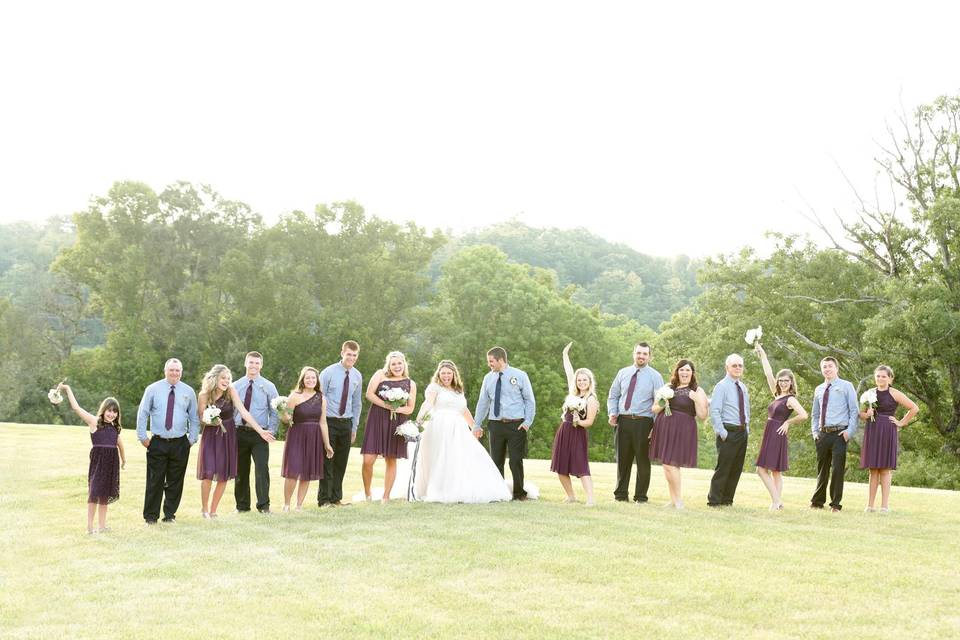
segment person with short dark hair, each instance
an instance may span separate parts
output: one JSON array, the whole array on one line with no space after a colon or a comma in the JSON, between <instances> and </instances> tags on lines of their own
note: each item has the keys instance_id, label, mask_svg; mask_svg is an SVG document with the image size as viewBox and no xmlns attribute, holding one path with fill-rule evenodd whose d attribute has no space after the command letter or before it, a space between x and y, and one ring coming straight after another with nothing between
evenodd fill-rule
<instances>
[{"instance_id":1,"label":"person with short dark hair","mask_svg":"<svg viewBox=\"0 0 960 640\"><path fill-rule=\"evenodd\" d=\"M234 490L237 511L243 513L251 510L251 500L249 476L252 458L254 469L254 480L257 512L270 513L269 442L250 425L245 423L238 410L234 417L237 427L237 474ZM251 351L245 355L244 364L246 375L234 382L233 386L246 409L261 426L275 438L279 427L278 413L271 403L279 395L274 383L262 376L263 356L258 351Z\"/></svg>"},{"instance_id":2,"label":"person with short dark hair","mask_svg":"<svg viewBox=\"0 0 960 640\"><path fill-rule=\"evenodd\" d=\"M490 434L489 443L491 456L499 472L503 476L506 457L509 450L509 464L512 476L514 500L527 500L528 494L524 487L524 477L523 458L527 456L528 432L534 421L536 407L534 394L529 378L525 372L508 364L506 350L501 347L493 347L487 353L487 362L490 372L484 377L474 416L476 421L475 431L482 435L482 421L486 420Z\"/></svg>"},{"instance_id":3,"label":"person with short dark hair","mask_svg":"<svg viewBox=\"0 0 960 640\"><path fill-rule=\"evenodd\" d=\"M355 367L359 354L359 344L351 339L342 344L340 361L326 367L320 374L320 385L326 400L326 413L330 444L334 452L333 458L324 458L324 474L319 483L317 499L319 506L332 505L343 506L343 480L346 470L351 446L356 440L364 393L362 375Z\"/></svg>"},{"instance_id":4,"label":"person with short dark hair","mask_svg":"<svg viewBox=\"0 0 960 640\"><path fill-rule=\"evenodd\" d=\"M649 443L654 421L652 410L656 391L664 385L663 376L649 364L651 357L650 345L643 341L635 345L633 354L634 364L619 370L608 393L608 423L615 428L615 451L617 466L617 483L614 493L615 500L624 502L628 500L630 479L634 463L638 466L633 501L639 503L647 502L650 477Z\"/></svg>"},{"instance_id":5,"label":"person with short dark hair","mask_svg":"<svg viewBox=\"0 0 960 640\"><path fill-rule=\"evenodd\" d=\"M859 405L855 389L850 382L839 378L839 365L837 359L829 356L821 359L820 368L825 381L816 387L810 416L813 437L816 443L817 459L817 479L816 488L811 500L811 508L823 509L829 486L831 512L841 511L848 442L856 432L859 418Z\"/></svg>"}]
</instances>

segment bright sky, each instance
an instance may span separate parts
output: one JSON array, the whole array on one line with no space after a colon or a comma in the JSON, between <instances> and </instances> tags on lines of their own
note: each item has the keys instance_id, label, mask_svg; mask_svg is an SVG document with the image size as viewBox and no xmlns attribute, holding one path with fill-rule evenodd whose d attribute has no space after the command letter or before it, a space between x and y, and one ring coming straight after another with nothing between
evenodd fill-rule
<instances>
[{"instance_id":1,"label":"bright sky","mask_svg":"<svg viewBox=\"0 0 960 640\"><path fill-rule=\"evenodd\" d=\"M480 2L15 2L0 7L0 222L40 218L79 210L118 179L142 180L158 190L177 179L210 184L225 196L247 202L271 222L283 211L352 198L378 216L460 231L518 216L530 225L567 228L581 225L647 253L706 255L761 241L763 230L813 231L799 215L809 201L822 215L852 211L853 198L836 165L868 194L874 187L876 144L903 104L908 110L941 94L958 92L956 26L960 21L960 4L936 2L671 3L486 1Z\"/></svg>"}]
</instances>

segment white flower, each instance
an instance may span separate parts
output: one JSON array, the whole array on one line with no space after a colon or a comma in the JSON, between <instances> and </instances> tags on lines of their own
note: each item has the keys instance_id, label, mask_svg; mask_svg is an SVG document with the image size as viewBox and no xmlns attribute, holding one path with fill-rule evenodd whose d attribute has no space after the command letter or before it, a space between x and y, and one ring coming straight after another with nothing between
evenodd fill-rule
<instances>
[{"instance_id":1,"label":"white flower","mask_svg":"<svg viewBox=\"0 0 960 640\"><path fill-rule=\"evenodd\" d=\"M401 406L407 403L410 397L408 392L401 388L397 387L382 387L379 394L386 402L396 406Z\"/></svg>"},{"instance_id":2,"label":"white flower","mask_svg":"<svg viewBox=\"0 0 960 640\"><path fill-rule=\"evenodd\" d=\"M655 401L663 406L665 415L669 416L672 415L669 402L674 396L674 389L668 385L664 385L655 391Z\"/></svg>"},{"instance_id":3,"label":"white flower","mask_svg":"<svg viewBox=\"0 0 960 640\"><path fill-rule=\"evenodd\" d=\"M58 405L63 402L63 397L58 388L53 388L48 391L48 398L51 403Z\"/></svg>"},{"instance_id":4,"label":"white flower","mask_svg":"<svg viewBox=\"0 0 960 640\"><path fill-rule=\"evenodd\" d=\"M511 385L512 385L516 386L518 383L518 378L516 377L511 377L509 381Z\"/></svg>"},{"instance_id":5,"label":"white flower","mask_svg":"<svg viewBox=\"0 0 960 640\"><path fill-rule=\"evenodd\" d=\"M877 402L877 392L876 388L871 388L864 392L860 397L860 405L867 405L872 408Z\"/></svg>"},{"instance_id":6,"label":"white flower","mask_svg":"<svg viewBox=\"0 0 960 640\"><path fill-rule=\"evenodd\" d=\"M403 437L408 441L417 441L420 437L421 433L419 425L414 421L407 421L397 427L394 433Z\"/></svg>"},{"instance_id":7,"label":"white flower","mask_svg":"<svg viewBox=\"0 0 960 640\"><path fill-rule=\"evenodd\" d=\"M759 342L762 337L762 325L758 325L755 329L750 329L746 332L745 339L746 343L752 346Z\"/></svg>"},{"instance_id":8,"label":"white flower","mask_svg":"<svg viewBox=\"0 0 960 640\"><path fill-rule=\"evenodd\" d=\"M270 406L276 411L286 411L286 407L288 400L288 396L277 396L270 401Z\"/></svg>"},{"instance_id":9,"label":"white flower","mask_svg":"<svg viewBox=\"0 0 960 640\"><path fill-rule=\"evenodd\" d=\"M204 409L203 416L203 421L207 424L216 424L216 421L220 419L221 412L220 408L213 405L209 405Z\"/></svg>"},{"instance_id":10,"label":"white flower","mask_svg":"<svg viewBox=\"0 0 960 640\"><path fill-rule=\"evenodd\" d=\"M562 406L561 418L565 418L566 411L571 411L576 414L584 412L586 410L587 404L586 398L570 394L566 396Z\"/></svg>"}]
</instances>

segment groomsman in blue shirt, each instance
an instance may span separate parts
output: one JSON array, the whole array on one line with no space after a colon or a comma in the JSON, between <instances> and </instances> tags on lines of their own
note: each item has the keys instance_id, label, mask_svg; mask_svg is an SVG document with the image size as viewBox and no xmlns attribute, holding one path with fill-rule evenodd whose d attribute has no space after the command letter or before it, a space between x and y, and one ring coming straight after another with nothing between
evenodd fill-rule
<instances>
[{"instance_id":1,"label":"groomsman in blue shirt","mask_svg":"<svg viewBox=\"0 0 960 640\"><path fill-rule=\"evenodd\" d=\"M634 364L620 370L615 378L608 394L608 408L609 424L615 428L615 451L617 466L617 485L614 492L615 500L624 502L628 500L630 479L634 462L638 465L633 501L639 503L647 503L651 469L649 455L649 441L654 420L652 410L656 391L664 384L662 375L649 365L651 358L650 344L641 341L634 348Z\"/></svg>"},{"instance_id":2,"label":"groomsman in blue shirt","mask_svg":"<svg viewBox=\"0 0 960 640\"><path fill-rule=\"evenodd\" d=\"M182 494L185 473L188 462L190 447L197 442L200 424L196 394L192 388L181 381L182 363L173 357L164 364L164 379L147 386L139 405L137 420L137 438L146 449L146 484L143 514L146 524L156 524L160 516L162 502L163 522L174 522ZM147 436L148 422L150 431Z\"/></svg>"},{"instance_id":3,"label":"groomsman in blue shirt","mask_svg":"<svg viewBox=\"0 0 960 640\"><path fill-rule=\"evenodd\" d=\"M710 403L711 422L716 435L716 445L718 456L708 495L708 505L712 507L731 506L742 471L748 442L750 411L749 393L742 379L745 363L739 354L731 354L726 358L725 365L727 374L714 388Z\"/></svg>"},{"instance_id":4,"label":"groomsman in blue shirt","mask_svg":"<svg viewBox=\"0 0 960 640\"><path fill-rule=\"evenodd\" d=\"M811 414L812 435L816 443L817 457L817 484L811 500L811 508L823 509L829 482L830 504L832 513L841 511L847 448L849 441L856 432L859 416L859 406L855 389L850 382L839 378L839 365L834 357L825 357L819 365L825 381L816 387Z\"/></svg>"},{"instance_id":5,"label":"groomsman in blue shirt","mask_svg":"<svg viewBox=\"0 0 960 640\"><path fill-rule=\"evenodd\" d=\"M256 509L262 513L270 513L269 444L251 427L244 424L239 411L235 411L235 422L237 430L238 461L235 488L236 508L238 512L250 511L251 503L249 476L252 457L255 468ZM279 395L273 383L260 375L264 357L258 352L252 351L246 354L244 363L246 375L233 383L235 389L244 406L264 429L276 436L279 423L278 414L270 402Z\"/></svg>"},{"instance_id":6,"label":"groomsman in blue shirt","mask_svg":"<svg viewBox=\"0 0 960 640\"><path fill-rule=\"evenodd\" d=\"M482 436L482 423L486 419L490 433L490 454L500 473L504 476L504 465L508 450L513 484L513 500L524 500L528 497L524 487L523 459L527 454L528 432L533 423L536 408L534 393L527 374L523 371L508 365L506 350L500 347L494 347L487 352L487 361L490 371L484 378L474 414L475 422L475 435Z\"/></svg>"},{"instance_id":7,"label":"groomsman in blue shirt","mask_svg":"<svg viewBox=\"0 0 960 640\"><path fill-rule=\"evenodd\" d=\"M355 366L359 353L359 346L357 342L349 340L342 344L341 360L325 368L320 374L320 384L327 401L327 420L330 443L334 451L333 459L324 457L324 478L319 481L318 498L318 506L322 507L328 504L342 506L343 491L342 487L351 445L355 442L359 423L363 393L362 384L362 376Z\"/></svg>"}]
</instances>

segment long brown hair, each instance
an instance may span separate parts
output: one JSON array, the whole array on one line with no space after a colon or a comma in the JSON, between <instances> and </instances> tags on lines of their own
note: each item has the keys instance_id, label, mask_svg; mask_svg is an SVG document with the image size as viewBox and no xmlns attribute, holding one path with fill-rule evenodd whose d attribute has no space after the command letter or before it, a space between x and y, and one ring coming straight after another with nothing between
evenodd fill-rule
<instances>
[{"instance_id":1,"label":"long brown hair","mask_svg":"<svg viewBox=\"0 0 960 640\"><path fill-rule=\"evenodd\" d=\"M107 397L100 404L97 414L97 427L98 429L107 425L110 424L105 421L104 415L107 410L112 409L116 411L117 415L115 423L110 425L115 427L120 434L122 428L120 407L118 401L113 397Z\"/></svg>"},{"instance_id":2,"label":"long brown hair","mask_svg":"<svg viewBox=\"0 0 960 640\"><path fill-rule=\"evenodd\" d=\"M316 384L313 390L322 395L319 370L311 366L304 366L301 370L293 392L304 392L305 386L304 380L306 372L311 371L315 373L317 380Z\"/></svg>"},{"instance_id":3,"label":"long brown hair","mask_svg":"<svg viewBox=\"0 0 960 640\"><path fill-rule=\"evenodd\" d=\"M790 386L786 394L795 396L798 394L796 380L794 373L789 369L782 369L777 372L775 379L775 387L776 391L774 395L778 397L780 396L780 387L779 380L781 376L786 376L790 378L791 382Z\"/></svg>"},{"instance_id":4,"label":"long brown hair","mask_svg":"<svg viewBox=\"0 0 960 640\"><path fill-rule=\"evenodd\" d=\"M450 360L441 360L438 364L435 372L432 377L431 382L443 388L443 385L439 377L440 370L448 367L453 373L453 378L451 382L451 388L459 393L464 393L464 387L460 373L456 365Z\"/></svg>"},{"instance_id":5,"label":"long brown hair","mask_svg":"<svg viewBox=\"0 0 960 640\"><path fill-rule=\"evenodd\" d=\"M676 390L680 386L679 375L679 369L685 366L689 366L691 370L691 378L688 387L691 391L695 391L698 389L698 385L695 372L696 370L693 362L688 359L681 359L676 364L672 371L669 385Z\"/></svg>"}]
</instances>

